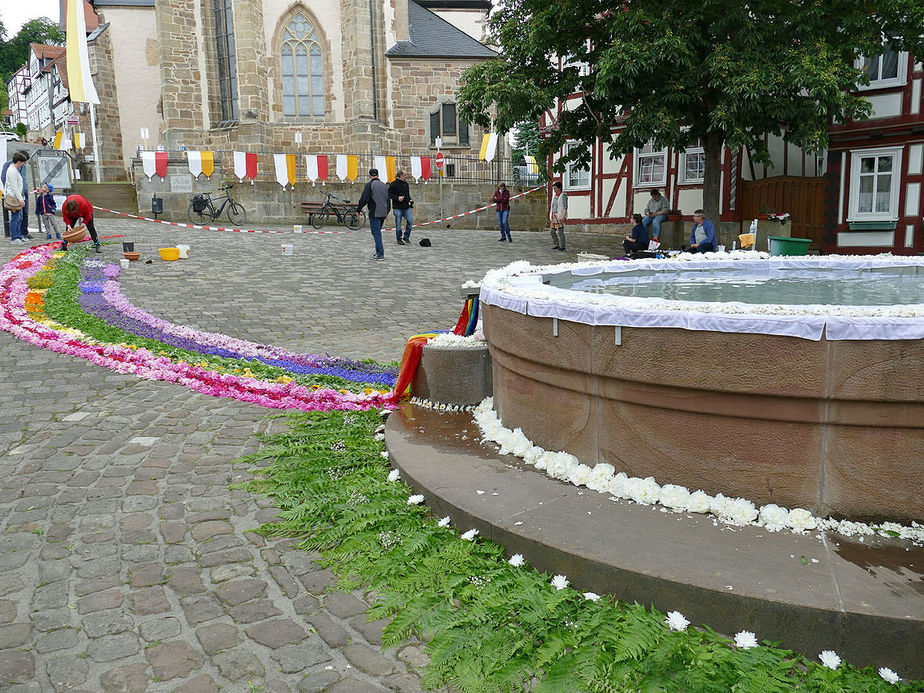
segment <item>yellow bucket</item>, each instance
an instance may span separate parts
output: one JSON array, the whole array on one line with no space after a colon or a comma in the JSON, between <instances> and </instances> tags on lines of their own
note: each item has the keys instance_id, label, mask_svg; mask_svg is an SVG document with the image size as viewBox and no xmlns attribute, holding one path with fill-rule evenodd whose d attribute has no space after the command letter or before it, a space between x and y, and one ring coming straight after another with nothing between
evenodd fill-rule
<instances>
[{"instance_id":1,"label":"yellow bucket","mask_svg":"<svg viewBox=\"0 0 924 693\"><path fill-rule=\"evenodd\" d=\"M163 248L159 249L160 258L164 261L171 261L178 260L180 255L179 249L175 247L170 248Z\"/></svg>"}]
</instances>

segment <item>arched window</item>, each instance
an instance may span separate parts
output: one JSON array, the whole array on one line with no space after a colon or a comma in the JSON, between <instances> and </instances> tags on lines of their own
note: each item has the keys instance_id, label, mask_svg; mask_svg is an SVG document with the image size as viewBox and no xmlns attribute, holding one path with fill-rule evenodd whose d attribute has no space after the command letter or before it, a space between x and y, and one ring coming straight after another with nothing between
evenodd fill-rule
<instances>
[{"instance_id":1,"label":"arched window","mask_svg":"<svg viewBox=\"0 0 924 693\"><path fill-rule=\"evenodd\" d=\"M283 30L281 50L281 69L283 100L283 115L288 116L323 116L325 112L325 100L323 88L323 59L318 37L314 26L305 15L300 12L295 14Z\"/></svg>"}]
</instances>

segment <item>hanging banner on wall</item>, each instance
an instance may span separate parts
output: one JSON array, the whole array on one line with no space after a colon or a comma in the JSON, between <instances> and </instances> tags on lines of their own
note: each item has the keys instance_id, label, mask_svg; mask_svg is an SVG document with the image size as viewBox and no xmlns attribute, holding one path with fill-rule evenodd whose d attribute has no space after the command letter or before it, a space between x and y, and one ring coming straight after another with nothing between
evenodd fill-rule
<instances>
[{"instance_id":1,"label":"hanging banner on wall","mask_svg":"<svg viewBox=\"0 0 924 693\"><path fill-rule=\"evenodd\" d=\"M276 178L277 182L284 188L288 185L294 186L296 178L296 156L293 154L275 154L274 158Z\"/></svg>"},{"instance_id":2,"label":"hanging banner on wall","mask_svg":"<svg viewBox=\"0 0 924 693\"><path fill-rule=\"evenodd\" d=\"M201 163L202 173L208 178L210 178L214 171L214 153L211 151L204 151L200 153L201 155Z\"/></svg>"},{"instance_id":3,"label":"hanging banner on wall","mask_svg":"<svg viewBox=\"0 0 924 693\"><path fill-rule=\"evenodd\" d=\"M243 182L244 177L250 178L252 186L257 175L257 154L236 151L233 153L234 161L234 174L239 178L239 182Z\"/></svg>"},{"instance_id":4,"label":"hanging banner on wall","mask_svg":"<svg viewBox=\"0 0 924 693\"><path fill-rule=\"evenodd\" d=\"M59 150L61 149L61 145L63 138L63 131L56 131L54 138L54 145L53 143L54 148Z\"/></svg>"},{"instance_id":5,"label":"hanging banner on wall","mask_svg":"<svg viewBox=\"0 0 924 693\"><path fill-rule=\"evenodd\" d=\"M305 155L304 158L306 170L305 177L314 187L315 182L318 178L318 157L315 155Z\"/></svg>"},{"instance_id":6,"label":"hanging banner on wall","mask_svg":"<svg viewBox=\"0 0 924 693\"><path fill-rule=\"evenodd\" d=\"M74 149L80 150L83 148L85 140L84 139L84 133L80 132L75 132L73 136L73 143Z\"/></svg>"},{"instance_id":7,"label":"hanging banner on wall","mask_svg":"<svg viewBox=\"0 0 924 693\"><path fill-rule=\"evenodd\" d=\"M202 163L201 152L195 151L187 151L187 156L189 171L197 179L202 172Z\"/></svg>"},{"instance_id":8,"label":"hanging banner on wall","mask_svg":"<svg viewBox=\"0 0 924 693\"><path fill-rule=\"evenodd\" d=\"M160 176L163 181L166 175L168 162L168 152L155 152L155 162L156 174Z\"/></svg>"},{"instance_id":9,"label":"hanging banner on wall","mask_svg":"<svg viewBox=\"0 0 924 693\"><path fill-rule=\"evenodd\" d=\"M392 182L396 177L396 157L392 156L386 156L386 162L387 182Z\"/></svg>"},{"instance_id":10,"label":"hanging banner on wall","mask_svg":"<svg viewBox=\"0 0 924 693\"><path fill-rule=\"evenodd\" d=\"M375 156L373 160L373 167L377 169L379 174L380 179L386 180L387 176L387 165L385 156Z\"/></svg>"},{"instance_id":11,"label":"hanging banner on wall","mask_svg":"<svg viewBox=\"0 0 924 693\"><path fill-rule=\"evenodd\" d=\"M318 155L317 160L317 166L318 178L325 186L329 173L329 163L327 155Z\"/></svg>"},{"instance_id":12,"label":"hanging banner on wall","mask_svg":"<svg viewBox=\"0 0 924 693\"><path fill-rule=\"evenodd\" d=\"M486 133L483 137L479 158L488 162L492 161L495 156L497 147L497 137L496 133Z\"/></svg>"},{"instance_id":13,"label":"hanging banner on wall","mask_svg":"<svg viewBox=\"0 0 924 693\"><path fill-rule=\"evenodd\" d=\"M144 151L141 153L142 167L143 171L150 181L156 173L155 151Z\"/></svg>"}]
</instances>

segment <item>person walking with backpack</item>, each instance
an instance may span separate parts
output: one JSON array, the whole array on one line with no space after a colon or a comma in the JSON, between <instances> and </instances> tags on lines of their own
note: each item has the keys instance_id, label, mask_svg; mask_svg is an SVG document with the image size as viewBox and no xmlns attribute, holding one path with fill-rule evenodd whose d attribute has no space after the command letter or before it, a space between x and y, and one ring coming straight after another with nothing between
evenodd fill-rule
<instances>
[{"instance_id":1,"label":"person walking with backpack","mask_svg":"<svg viewBox=\"0 0 924 693\"><path fill-rule=\"evenodd\" d=\"M410 245L410 237L413 221L411 209L413 205L409 190L409 186L406 180L407 176L405 171L399 170L396 175L396 179L390 184L388 190L396 226L395 231L398 245ZM405 220L406 226L402 234L402 219Z\"/></svg>"},{"instance_id":2,"label":"person walking with backpack","mask_svg":"<svg viewBox=\"0 0 924 693\"><path fill-rule=\"evenodd\" d=\"M36 197L35 211L38 221L39 233L44 227L46 234L46 240L51 240L53 231L58 240L61 240L61 235L58 230L54 216L56 208L56 203L52 195L53 185L46 183L41 186L39 193Z\"/></svg>"},{"instance_id":3,"label":"person walking with backpack","mask_svg":"<svg viewBox=\"0 0 924 693\"><path fill-rule=\"evenodd\" d=\"M370 229L374 240L375 252L371 260L384 260L384 250L381 231L384 221L387 217L390 210L389 193L388 186L379 179L379 173L377 169L373 168L368 171L370 179L365 186L357 207L357 212L361 212L364 206L368 206L369 210Z\"/></svg>"}]
</instances>

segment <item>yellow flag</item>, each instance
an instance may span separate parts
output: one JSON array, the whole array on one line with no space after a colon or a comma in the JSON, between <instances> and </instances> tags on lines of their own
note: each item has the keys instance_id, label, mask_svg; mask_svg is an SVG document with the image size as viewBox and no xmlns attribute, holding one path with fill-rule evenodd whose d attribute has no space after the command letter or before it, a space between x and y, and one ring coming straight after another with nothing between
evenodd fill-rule
<instances>
[{"instance_id":1,"label":"yellow flag","mask_svg":"<svg viewBox=\"0 0 924 693\"><path fill-rule=\"evenodd\" d=\"M289 184L294 186L294 184L296 181L296 154L286 154L287 175Z\"/></svg>"},{"instance_id":2,"label":"yellow flag","mask_svg":"<svg viewBox=\"0 0 924 693\"><path fill-rule=\"evenodd\" d=\"M211 176L214 171L214 153L211 151L201 151L201 159L202 173L209 177Z\"/></svg>"},{"instance_id":3,"label":"yellow flag","mask_svg":"<svg viewBox=\"0 0 924 693\"><path fill-rule=\"evenodd\" d=\"M392 156L386 156L386 173L388 182L395 180L396 176L396 157Z\"/></svg>"},{"instance_id":4,"label":"yellow flag","mask_svg":"<svg viewBox=\"0 0 924 693\"><path fill-rule=\"evenodd\" d=\"M358 155L347 155L347 178L352 181L355 181L358 176Z\"/></svg>"},{"instance_id":5,"label":"yellow flag","mask_svg":"<svg viewBox=\"0 0 924 693\"><path fill-rule=\"evenodd\" d=\"M83 133L77 132L73 134L73 143L74 149L82 149L83 145Z\"/></svg>"},{"instance_id":6,"label":"yellow flag","mask_svg":"<svg viewBox=\"0 0 924 693\"><path fill-rule=\"evenodd\" d=\"M63 131L57 131L54 138L54 149L60 149L63 136Z\"/></svg>"},{"instance_id":7,"label":"yellow flag","mask_svg":"<svg viewBox=\"0 0 924 693\"><path fill-rule=\"evenodd\" d=\"M485 158L489 143L490 138L490 134L486 132L483 137L480 149L479 158L480 160L484 160Z\"/></svg>"},{"instance_id":8,"label":"yellow flag","mask_svg":"<svg viewBox=\"0 0 924 693\"><path fill-rule=\"evenodd\" d=\"M84 0L67 0L66 17L66 63L68 79L68 90L71 101L95 104L100 103L91 75L88 56L86 24L84 12Z\"/></svg>"}]
</instances>

